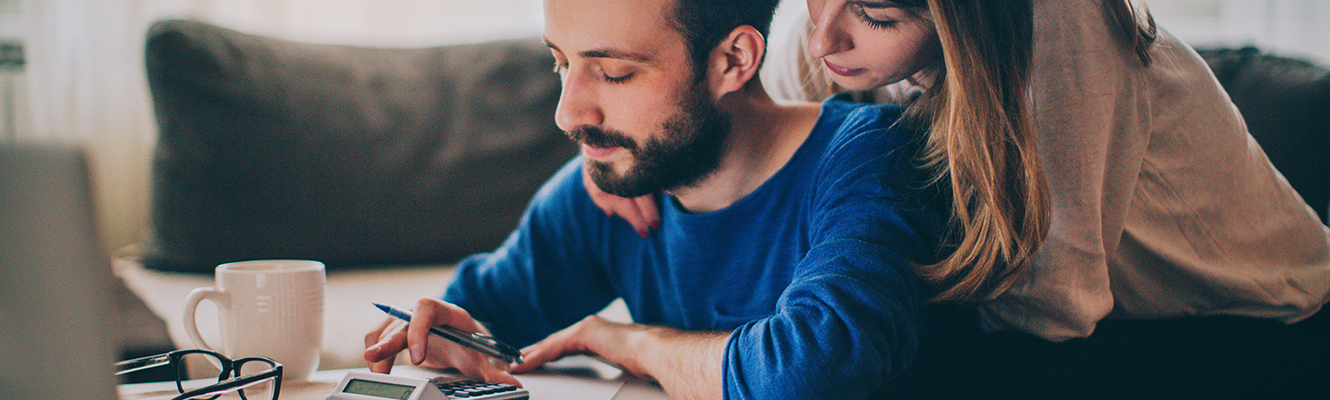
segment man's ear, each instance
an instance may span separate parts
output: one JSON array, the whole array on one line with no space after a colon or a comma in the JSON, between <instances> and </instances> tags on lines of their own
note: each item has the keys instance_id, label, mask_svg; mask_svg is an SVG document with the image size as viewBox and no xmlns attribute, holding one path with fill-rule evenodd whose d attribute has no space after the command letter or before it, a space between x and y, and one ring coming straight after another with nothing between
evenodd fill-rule
<instances>
[{"instance_id":1,"label":"man's ear","mask_svg":"<svg viewBox=\"0 0 1330 400\"><path fill-rule=\"evenodd\" d=\"M713 49L708 64L708 83L714 97L718 99L731 92L740 90L757 75L766 47L765 38L754 28L746 24L735 29Z\"/></svg>"}]
</instances>

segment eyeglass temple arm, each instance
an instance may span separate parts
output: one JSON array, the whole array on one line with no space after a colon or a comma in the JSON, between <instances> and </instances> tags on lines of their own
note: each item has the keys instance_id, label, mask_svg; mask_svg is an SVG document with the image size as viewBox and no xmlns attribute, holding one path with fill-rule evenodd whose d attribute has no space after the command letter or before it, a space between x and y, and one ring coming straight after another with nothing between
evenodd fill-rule
<instances>
[{"instance_id":1,"label":"eyeglass temple arm","mask_svg":"<svg viewBox=\"0 0 1330 400\"><path fill-rule=\"evenodd\" d=\"M169 354L162 354L121 361L112 365L119 370L113 374L117 376L139 371L159 366L169 362Z\"/></svg>"},{"instance_id":2,"label":"eyeglass temple arm","mask_svg":"<svg viewBox=\"0 0 1330 400\"><path fill-rule=\"evenodd\" d=\"M262 372L247 375L223 381L216 384L185 392L174 398L173 400L180 400L196 398L200 396L227 392L241 390L259 383L268 378L273 378L274 382L274 398L277 398L280 389L281 373L280 367L274 369Z\"/></svg>"}]
</instances>

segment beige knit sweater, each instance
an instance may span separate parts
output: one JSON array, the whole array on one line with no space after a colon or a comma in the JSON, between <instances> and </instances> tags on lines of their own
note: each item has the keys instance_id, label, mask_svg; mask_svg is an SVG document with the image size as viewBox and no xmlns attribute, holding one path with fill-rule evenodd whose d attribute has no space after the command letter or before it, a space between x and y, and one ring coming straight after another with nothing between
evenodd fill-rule
<instances>
[{"instance_id":1,"label":"beige knit sweater","mask_svg":"<svg viewBox=\"0 0 1330 400\"><path fill-rule=\"evenodd\" d=\"M1277 319L1292 323L1314 314L1330 297L1330 232L1267 159L1213 74L1193 49L1162 30L1152 54L1154 63L1147 69L1110 28L1112 19L1099 0L1033 0L1035 25L1034 112L1040 152L1052 191L1052 228L1024 281L999 299L980 308L983 325L990 331L1019 330L1057 341L1090 335L1101 318L1165 318L1186 316L1235 315ZM805 9L773 24L770 55L761 75L764 83L777 98L817 101L836 90L818 61L803 55L809 20ZM869 96L878 99L903 98L911 89L895 84Z\"/></svg>"},{"instance_id":2,"label":"beige knit sweater","mask_svg":"<svg viewBox=\"0 0 1330 400\"><path fill-rule=\"evenodd\" d=\"M1024 282L1001 299L980 309L984 324L991 330L1022 330L1055 340L1087 336L1101 318L1161 318L1201 315L1242 315L1294 322L1314 314L1330 295L1330 231L1273 167L1247 130L1242 118L1201 58L1189 47L1164 31L1152 52L1154 63L1146 69L1109 28L1111 19L1099 0L1035 0L1035 59L1033 87L1040 156L1047 169L1053 204L1052 228Z\"/></svg>"}]
</instances>

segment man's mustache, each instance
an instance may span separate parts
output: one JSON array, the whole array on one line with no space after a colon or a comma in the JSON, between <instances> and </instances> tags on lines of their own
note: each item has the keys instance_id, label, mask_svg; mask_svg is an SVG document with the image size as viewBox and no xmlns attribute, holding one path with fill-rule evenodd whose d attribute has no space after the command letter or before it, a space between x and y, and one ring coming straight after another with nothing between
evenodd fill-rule
<instances>
[{"instance_id":1,"label":"man's mustache","mask_svg":"<svg viewBox=\"0 0 1330 400\"><path fill-rule=\"evenodd\" d=\"M590 146L602 148L619 147L631 150L635 149L636 143L625 135L615 131L602 129L598 127L589 125L584 125L565 132L571 140Z\"/></svg>"}]
</instances>

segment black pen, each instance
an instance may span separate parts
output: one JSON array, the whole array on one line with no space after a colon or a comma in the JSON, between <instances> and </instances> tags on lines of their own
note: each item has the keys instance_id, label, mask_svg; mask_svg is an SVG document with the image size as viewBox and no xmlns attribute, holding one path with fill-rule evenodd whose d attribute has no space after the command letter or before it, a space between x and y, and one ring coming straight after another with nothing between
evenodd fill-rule
<instances>
[{"instance_id":1,"label":"black pen","mask_svg":"<svg viewBox=\"0 0 1330 400\"><path fill-rule=\"evenodd\" d=\"M489 336L477 333L467 333L449 326L443 325L430 328L430 332L510 364L522 364L523 360L520 351ZM412 317L412 313L394 306L372 303L377 307L393 317L410 322Z\"/></svg>"}]
</instances>

